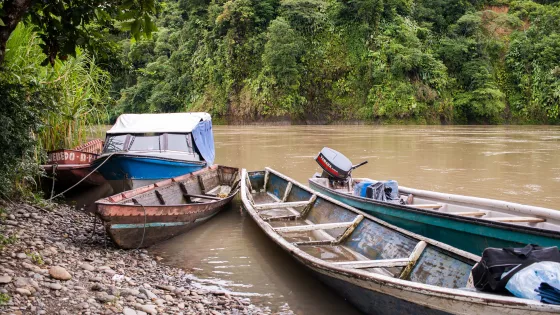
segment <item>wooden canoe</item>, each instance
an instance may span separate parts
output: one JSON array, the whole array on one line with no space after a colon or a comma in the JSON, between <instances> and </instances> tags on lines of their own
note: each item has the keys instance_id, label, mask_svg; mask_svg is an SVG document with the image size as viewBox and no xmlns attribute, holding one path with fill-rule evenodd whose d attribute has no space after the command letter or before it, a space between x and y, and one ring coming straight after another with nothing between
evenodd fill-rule
<instances>
[{"instance_id":1,"label":"wooden canoe","mask_svg":"<svg viewBox=\"0 0 560 315\"><path fill-rule=\"evenodd\" d=\"M239 178L239 169L218 165L214 165L198 171L114 195L97 201L95 213L103 222L107 232L118 247L126 249L147 247L180 234L209 219L216 214L229 203L238 191Z\"/></svg>"},{"instance_id":2,"label":"wooden canoe","mask_svg":"<svg viewBox=\"0 0 560 315\"><path fill-rule=\"evenodd\" d=\"M400 186L399 191L404 204L377 201L369 198L360 197L353 194L353 186L361 181L370 179L353 179L350 185L350 190L347 185L334 187L330 179L319 177L309 178L309 186L313 189L344 203L362 210L387 222L408 230L475 254L481 254L486 247L520 247L530 243L545 246L560 246L560 211L496 200L449 194L413 189Z\"/></svg>"},{"instance_id":3,"label":"wooden canoe","mask_svg":"<svg viewBox=\"0 0 560 315\"><path fill-rule=\"evenodd\" d=\"M101 185L106 182L102 175L97 172L90 174L92 170L90 166L91 162L97 159L103 148L103 141L100 139L94 139L73 149L60 149L47 152L47 163L40 166L45 172L47 176L42 179L42 185L46 193L51 193L53 183L55 192L61 192L71 187L87 176L78 186L82 188Z\"/></svg>"},{"instance_id":4,"label":"wooden canoe","mask_svg":"<svg viewBox=\"0 0 560 315\"><path fill-rule=\"evenodd\" d=\"M246 210L263 231L277 244L316 275L321 280L336 291L366 314L530 314L560 313L560 307L520 298L479 292L471 288L470 270L480 257L397 227L315 191L274 170L268 168L264 171L248 172L242 169L241 188L241 198Z\"/></svg>"}]
</instances>

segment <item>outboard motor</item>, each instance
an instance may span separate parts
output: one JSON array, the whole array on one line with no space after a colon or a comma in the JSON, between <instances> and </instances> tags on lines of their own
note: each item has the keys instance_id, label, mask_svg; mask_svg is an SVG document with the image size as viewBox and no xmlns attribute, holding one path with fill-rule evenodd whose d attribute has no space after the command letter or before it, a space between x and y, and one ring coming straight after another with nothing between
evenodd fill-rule
<instances>
[{"instance_id":1,"label":"outboard motor","mask_svg":"<svg viewBox=\"0 0 560 315\"><path fill-rule=\"evenodd\" d=\"M346 182L351 177L351 173L354 169L368 163L365 161L356 165L352 165L351 161L341 153L328 147L324 147L319 153L315 159L317 163L321 166L324 171L321 177L329 178L331 181Z\"/></svg>"}]
</instances>

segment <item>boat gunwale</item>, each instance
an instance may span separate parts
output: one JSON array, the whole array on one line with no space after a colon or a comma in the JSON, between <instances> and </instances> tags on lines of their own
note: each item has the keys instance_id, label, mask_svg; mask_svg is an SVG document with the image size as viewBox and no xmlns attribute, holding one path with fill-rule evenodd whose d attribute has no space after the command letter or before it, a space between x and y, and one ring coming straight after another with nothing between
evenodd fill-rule
<instances>
[{"instance_id":1,"label":"boat gunwale","mask_svg":"<svg viewBox=\"0 0 560 315\"><path fill-rule=\"evenodd\" d=\"M124 201L159 188L163 188L174 185L178 185L183 181L190 178L196 177L201 174L206 172L223 168L235 169L239 173L239 168L232 167L216 164L199 170L172 178L167 179L131 190L126 191L109 196L96 201L94 205L99 206L135 207L140 207L140 205L130 204L123 204ZM165 205L145 205L146 208L153 207L162 208L201 205L207 205L212 204L233 198L238 193L239 189L238 187L237 189L229 193L227 197L219 200L212 200L208 202L202 203L167 204ZM120 199L113 201L110 200L115 197ZM122 195L126 193L126 196Z\"/></svg>"},{"instance_id":2,"label":"boat gunwale","mask_svg":"<svg viewBox=\"0 0 560 315\"><path fill-rule=\"evenodd\" d=\"M318 183L311 178L308 181L311 186L316 186L321 190L326 190L330 193L346 198L351 199L355 201L364 202L380 206L388 207L406 211L429 215L429 216L442 217L464 222L487 226L500 228L511 231L522 232L526 230L531 230L532 234L560 239L560 230L558 231L525 225L519 225L506 222L493 221L477 217L459 216L450 212L440 212L403 205L383 202L349 194L345 194L329 187L326 187ZM547 210L554 211L551 208Z\"/></svg>"},{"instance_id":3,"label":"boat gunwale","mask_svg":"<svg viewBox=\"0 0 560 315\"><path fill-rule=\"evenodd\" d=\"M56 165L57 170L70 170L87 168L91 168L91 164L46 164L44 165L40 165L39 167L46 171L51 170Z\"/></svg>"},{"instance_id":4,"label":"boat gunwale","mask_svg":"<svg viewBox=\"0 0 560 315\"><path fill-rule=\"evenodd\" d=\"M163 160L168 161L183 163L189 163L199 165L204 165L208 164L204 161L188 160L177 159L158 156L144 155L140 155L130 154L135 152L142 153L165 152L178 152L176 151L170 151L164 150L166 151L153 150L155 151L121 151L109 153L103 153L99 155L99 157L91 162L91 166L95 163L99 163L109 157L115 156L122 157L140 158L147 159Z\"/></svg>"},{"instance_id":5,"label":"boat gunwale","mask_svg":"<svg viewBox=\"0 0 560 315\"><path fill-rule=\"evenodd\" d=\"M349 277L374 282L382 287L386 286L406 291L445 298L488 305L503 306L525 310L560 312L560 307L532 300L514 297L497 295L476 291L467 291L415 282L373 273L357 269L349 269L337 266L307 253L285 239L260 217L257 211L253 207L247 196L248 192L245 181L248 174L247 169L242 169L241 182L241 198L245 207L253 219L272 240L303 264L313 269L320 269L329 275L345 281ZM432 245L471 260L478 262L480 257L445 244L399 228L352 207L314 190L278 172L267 167L265 169L308 192L351 211L357 214L362 214L365 218L400 232L406 231L405 235L411 236L418 240L423 240ZM381 289L376 291L385 294ZM373 289L362 287L367 290Z\"/></svg>"}]
</instances>

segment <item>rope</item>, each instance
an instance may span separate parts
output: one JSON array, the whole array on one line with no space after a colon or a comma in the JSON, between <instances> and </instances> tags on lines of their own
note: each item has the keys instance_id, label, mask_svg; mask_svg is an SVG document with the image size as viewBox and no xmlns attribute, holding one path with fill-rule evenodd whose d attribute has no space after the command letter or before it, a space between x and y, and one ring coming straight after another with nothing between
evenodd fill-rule
<instances>
[{"instance_id":1,"label":"rope","mask_svg":"<svg viewBox=\"0 0 560 315\"><path fill-rule=\"evenodd\" d=\"M78 185L96 171L110 159L115 153L113 153L110 155L99 165L91 172L75 184L69 188L55 196L47 200L50 201L57 197L58 197L62 195L72 189Z\"/></svg>"},{"instance_id":2,"label":"rope","mask_svg":"<svg viewBox=\"0 0 560 315\"><path fill-rule=\"evenodd\" d=\"M147 219L146 209L145 208L143 204L137 203L139 205L143 208L144 214L144 224L142 238L140 243L136 249L137 251L143 244L143 243L145 235Z\"/></svg>"},{"instance_id":3,"label":"rope","mask_svg":"<svg viewBox=\"0 0 560 315\"><path fill-rule=\"evenodd\" d=\"M58 164L54 164L53 167L52 179L51 192L50 196L52 199L54 192L55 184L56 174L56 170L58 166Z\"/></svg>"}]
</instances>

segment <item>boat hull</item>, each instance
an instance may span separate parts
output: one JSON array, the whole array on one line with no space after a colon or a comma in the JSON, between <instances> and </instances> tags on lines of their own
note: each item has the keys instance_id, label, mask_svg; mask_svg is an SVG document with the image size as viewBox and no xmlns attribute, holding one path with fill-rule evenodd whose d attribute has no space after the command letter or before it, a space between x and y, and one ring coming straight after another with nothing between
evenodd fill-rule
<instances>
[{"instance_id":1,"label":"boat hull","mask_svg":"<svg viewBox=\"0 0 560 315\"><path fill-rule=\"evenodd\" d=\"M375 202L365 201L361 198L336 192L310 180L309 184L311 188L326 195L351 206L355 207L384 221L410 231L472 253L480 256L485 248L492 247L502 248L507 247L521 247L530 243L542 246L560 246L560 234L556 233L496 222L491 222L481 219L466 217L459 217L444 213L439 213L427 210L417 209L395 205L385 205Z\"/></svg>"},{"instance_id":2,"label":"boat hull","mask_svg":"<svg viewBox=\"0 0 560 315\"><path fill-rule=\"evenodd\" d=\"M148 247L159 242L166 240L186 232L209 219L215 215L225 207L232 200L232 196L217 203L210 205L197 205L171 206L166 207L150 206L135 208L116 206L101 206L98 211L101 218L105 222L105 228L108 234L115 244L121 248L126 249L131 249L143 247Z\"/></svg>"},{"instance_id":3,"label":"boat hull","mask_svg":"<svg viewBox=\"0 0 560 315\"><path fill-rule=\"evenodd\" d=\"M187 231L211 218L228 205L236 194L239 169L218 165L214 165L198 171L113 195L96 201L95 215L100 218L109 236L118 247L125 249L130 249L146 247L171 238Z\"/></svg>"},{"instance_id":4,"label":"boat hull","mask_svg":"<svg viewBox=\"0 0 560 315\"><path fill-rule=\"evenodd\" d=\"M394 226L306 187L286 176L267 168L265 172L242 172L241 185L241 199L247 212L269 238L295 259L313 272L319 279L339 293L366 314L550 314L560 312L560 307L526 299L477 291L471 287L469 276L472 266L479 261L480 257ZM397 263L410 252L410 258L404 258L404 266ZM282 209L287 213L294 213L290 215L281 214ZM402 269L385 269L406 266Z\"/></svg>"},{"instance_id":5,"label":"boat hull","mask_svg":"<svg viewBox=\"0 0 560 315\"><path fill-rule=\"evenodd\" d=\"M202 169L206 166L206 162L196 161L188 161L169 159L159 157L143 156L124 154L117 154L104 156L96 160L93 164L93 168L100 166L98 170L110 184L114 192L122 192L128 190L134 189L166 179L175 177ZM106 161L107 157L110 160Z\"/></svg>"},{"instance_id":6,"label":"boat hull","mask_svg":"<svg viewBox=\"0 0 560 315\"><path fill-rule=\"evenodd\" d=\"M53 175L53 165L44 165L42 166L47 176L42 178L42 186L45 192L49 193L52 189L53 181L52 177L55 176L54 185L54 191L61 192L80 182L77 187L78 189L88 188L104 184L106 181L102 175L97 172L95 172L88 176L92 171L88 164L62 164L55 166Z\"/></svg>"}]
</instances>

